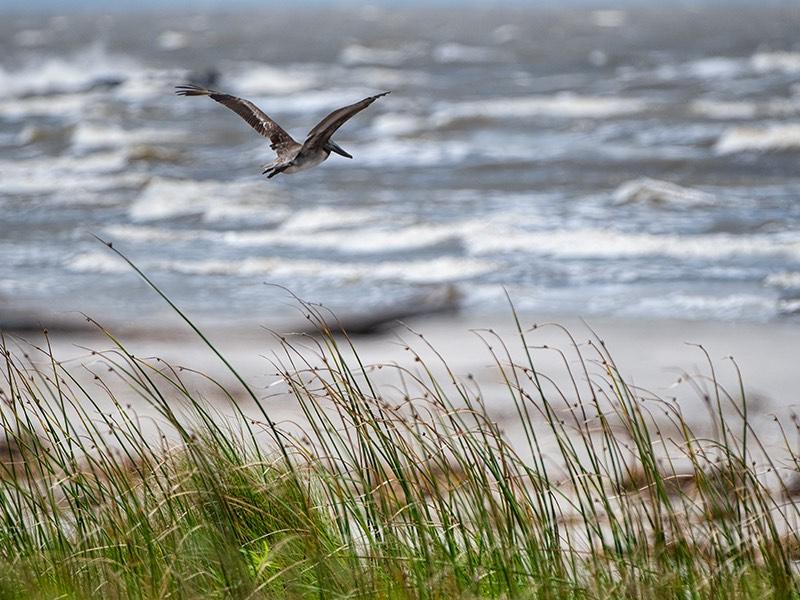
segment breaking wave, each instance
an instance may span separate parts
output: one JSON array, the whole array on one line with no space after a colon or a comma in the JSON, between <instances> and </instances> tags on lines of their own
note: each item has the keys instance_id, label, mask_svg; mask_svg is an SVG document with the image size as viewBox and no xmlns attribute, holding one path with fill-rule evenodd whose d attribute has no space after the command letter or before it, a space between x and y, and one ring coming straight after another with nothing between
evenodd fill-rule
<instances>
[{"instance_id":1,"label":"breaking wave","mask_svg":"<svg viewBox=\"0 0 800 600\"><path fill-rule=\"evenodd\" d=\"M299 210L281 224L281 230L295 232L310 232L363 225L377 219L378 215L371 211L365 210L324 207Z\"/></svg>"},{"instance_id":2,"label":"breaking wave","mask_svg":"<svg viewBox=\"0 0 800 600\"><path fill-rule=\"evenodd\" d=\"M144 185L148 179L147 174L125 172L127 161L125 154L117 152L96 153L80 158L67 156L53 157L46 161L35 159L0 161L0 171L3 175L3 184L0 188L0 195L42 195L57 194L65 203L116 203L116 198L100 196L98 192L121 188L136 189Z\"/></svg>"},{"instance_id":3,"label":"breaking wave","mask_svg":"<svg viewBox=\"0 0 800 600\"><path fill-rule=\"evenodd\" d=\"M185 132L179 130L144 128L127 130L120 127L102 125L86 122L81 122L74 129L72 133L72 147L78 151L95 150L101 148L128 146L140 144L152 144L181 143L185 137Z\"/></svg>"},{"instance_id":4,"label":"breaking wave","mask_svg":"<svg viewBox=\"0 0 800 600\"><path fill-rule=\"evenodd\" d=\"M91 105L94 98L92 94L79 94L62 94L40 97L12 98L0 98L0 117L9 120L21 120L33 117L54 117L70 119L75 119L81 116L86 107Z\"/></svg>"},{"instance_id":5,"label":"breaking wave","mask_svg":"<svg viewBox=\"0 0 800 600\"><path fill-rule=\"evenodd\" d=\"M431 78L430 74L424 71L407 68L399 68L384 66L359 66L342 69L340 74L337 70L336 76L347 79L355 86L369 85L381 89L388 89L414 85L425 86L430 82Z\"/></svg>"},{"instance_id":6,"label":"breaking wave","mask_svg":"<svg viewBox=\"0 0 800 600\"><path fill-rule=\"evenodd\" d=\"M641 178L629 181L620 185L612 195L617 204L642 203L671 206L702 206L715 204L717 200L714 195L699 190L681 186L670 182L647 178Z\"/></svg>"},{"instance_id":7,"label":"breaking wave","mask_svg":"<svg viewBox=\"0 0 800 600\"><path fill-rule=\"evenodd\" d=\"M687 318L694 320L718 319L727 320L745 319L764 321L774 315L777 305L776 300L759 295L742 293L738 294L717 295L689 294L678 292L654 297L644 298L626 307L622 307L621 314L634 317Z\"/></svg>"},{"instance_id":8,"label":"breaking wave","mask_svg":"<svg viewBox=\"0 0 800 600\"><path fill-rule=\"evenodd\" d=\"M715 144L714 149L717 154L724 155L750 151L762 152L771 151L800 151L800 123L794 124L779 124L763 127L736 127L725 132Z\"/></svg>"},{"instance_id":9,"label":"breaking wave","mask_svg":"<svg viewBox=\"0 0 800 600\"><path fill-rule=\"evenodd\" d=\"M770 52L765 51L754 54L750 60L750 64L755 71L762 73L775 72L775 71L790 74L795 74L800 73L800 52L790 52L786 51Z\"/></svg>"},{"instance_id":10,"label":"breaking wave","mask_svg":"<svg viewBox=\"0 0 800 600\"><path fill-rule=\"evenodd\" d=\"M800 272L783 271L785 272L774 273L769 275L765 278L764 283L767 286L791 290L800 289Z\"/></svg>"},{"instance_id":11,"label":"breaking wave","mask_svg":"<svg viewBox=\"0 0 800 600\"><path fill-rule=\"evenodd\" d=\"M31 59L22 68L15 70L8 70L0 66L0 96L11 97L64 93L84 92L94 87L125 80L132 72L141 71L142 67L139 63L125 56L109 55L101 44L95 44L68 57L50 56Z\"/></svg>"},{"instance_id":12,"label":"breaking wave","mask_svg":"<svg viewBox=\"0 0 800 600\"><path fill-rule=\"evenodd\" d=\"M412 283L435 283L466 279L486 273L493 269L494 265L490 261L449 257L442 257L428 260L369 263L343 263L311 260L275 258L244 258L240 260L154 260L141 262L140 266L146 269L198 275L249 277L256 276L269 276L280 278L299 276L339 280L354 281L362 279L402 281ZM66 265L69 270L77 272L106 273L121 273L129 271L130 267L121 259L106 252L92 251L75 256L68 260Z\"/></svg>"},{"instance_id":13,"label":"breaking wave","mask_svg":"<svg viewBox=\"0 0 800 600\"><path fill-rule=\"evenodd\" d=\"M212 239L216 242L238 247L263 247L267 246L334 251L353 254L376 255L428 249L445 244L464 248L470 256L481 256L520 252L526 256L546 256L559 259L628 258L660 256L687 260L691 259L708 261L741 257L783 257L800 261L800 236L793 232L781 234L752 234L748 235L721 233L698 235L676 235L624 232L612 229L588 228L543 230L533 231L484 220L469 220L444 224L418 224L402 226L328 230L297 230L290 227L279 227L266 231L212 231L208 230L178 231L155 228L127 227L109 229L121 237L142 241L149 239L182 239Z\"/></svg>"},{"instance_id":14,"label":"breaking wave","mask_svg":"<svg viewBox=\"0 0 800 600\"><path fill-rule=\"evenodd\" d=\"M272 113L286 113L291 114L320 112L332 110L357 101L369 95L374 94L376 90L362 87L351 88L336 87L331 89L300 92L282 95L268 95L257 99L260 106Z\"/></svg>"},{"instance_id":15,"label":"breaking wave","mask_svg":"<svg viewBox=\"0 0 800 600\"><path fill-rule=\"evenodd\" d=\"M476 64L508 61L509 57L508 53L493 48L478 46L470 46L463 44L451 42L439 45L433 49L432 54L433 59L437 62L446 64L453 63L478 63Z\"/></svg>"},{"instance_id":16,"label":"breaking wave","mask_svg":"<svg viewBox=\"0 0 800 600\"><path fill-rule=\"evenodd\" d=\"M661 256L684 259L714 260L747 256L784 256L796 260L800 259L800 237L793 235L786 236L713 234L701 235L654 235L643 233L627 233L613 230L584 228L583 229L530 232L510 229L490 235L473 236L466 242L470 252L476 255L521 251L560 258L623 258L649 256Z\"/></svg>"},{"instance_id":17,"label":"breaking wave","mask_svg":"<svg viewBox=\"0 0 800 600\"><path fill-rule=\"evenodd\" d=\"M383 138L373 142L362 144L351 144L348 149L357 157L357 162L347 162L339 161L336 167L347 168L357 168L363 166L378 166L391 168L400 167L406 168L412 166L422 167L455 165L461 163L469 156L474 155L481 150L468 141L458 140L406 139L408 138L392 139ZM495 149L486 148L485 153L495 156Z\"/></svg>"},{"instance_id":18,"label":"breaking wave","mask_svg":"<svg viewBox=\"0 0 800 600\"><path fill-rule=\"evenodd\" d=\"M386 136L400 136L414 134L423 131L429 127L428 119L416 115L404 113L385 113L374 118L372 124L372 129L377 137Z\"/></svg>"},{"instance_id":19,"label":"breaking wave","mask_svg":"<svg viewBox=\"0 0 800 600\"><path fill-rule=\"evenodd\" d=\"M247 62L238 63L230 76L236 89L249 94L259 94L264 95L275 94L279 95L300 92L311 88L318 83L318 77L309 69L304 69L302 65L296 65L290 68L279 68L262 63Z\"/></svg>"},{"instance_id":20,"label":"breaking wave","mask_svg":"<svg viewBox=\"0 0 800 600\"><path fill-rule=\"evenodd\" d=\"M222 241L235 246L263 246L267 245L313 249L326 249L355 254L376 254L414 250L431 247L458 240L461 226L414 225L400 228L371 229L367 228L358 230L357 234L349 230L337 231L320 231L310 235L304 232L295 232L282 230L263 232L226 232Z\"/></svg>"},{"instance_id":21,"label":"breaking wave","mask_svg":"<svg viewBox=\"0 0 800 600\"><path fill-rule=\"evenodd\" d=\"M279 222L287 216L289 210L284 206L275 203L276 199L266 195L263 185L259 182L228 182L169 179L157 177L153 179L131 205L128 211L129 216L133 222L155 221L195 215L208 222L238 220L254 221L262 224Z\"/></svg>"},{"instance_id":22,"label":"breaking wave","mask_svg":"<svg viewBox=\"0 0 800 600\"><path fill-rule=\"evenodd\" d=\"M434 113L432 121L440 126L465 118L483 118L498 119L527 118L539 116L574 118L595 118L600 119L635 114L645 111L649 105L646 100L634 98L582 96L569 93L563 93L550 96L529 96L513 98L490 98L483 100L441 104Z\"/></svg>"},{"instance_id":23,"label":"breaking wave","mask_svg":"<svg viewBox=\"0 0 800 600\"><path fill-rule=\"evenodd\" d=\"M413 43L391 48L383 48L369 47L358 44L352 44L345 47L339 55L339 60L346 65L375 65L398 66L408 61L426 56L427 52L427 45L420 43Z\"/></svg>"}]
</instances>

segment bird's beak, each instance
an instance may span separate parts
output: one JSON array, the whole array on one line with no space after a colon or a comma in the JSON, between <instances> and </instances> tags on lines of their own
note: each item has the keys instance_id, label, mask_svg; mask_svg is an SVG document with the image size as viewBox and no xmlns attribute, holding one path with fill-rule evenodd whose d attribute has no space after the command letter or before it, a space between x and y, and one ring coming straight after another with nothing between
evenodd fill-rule
<instances>
[{"instance_id":1,"label":"bird's beak","mask_svg":"<svg viewBox=\"0 0 800 600\"><path fill-rule=\"evenodd\" d=\"M330 151L334 152L344 157L351 159L354 157L344 150L342 148L332 141L328 141L327 145Z\"/></svg>"}]
</instances>

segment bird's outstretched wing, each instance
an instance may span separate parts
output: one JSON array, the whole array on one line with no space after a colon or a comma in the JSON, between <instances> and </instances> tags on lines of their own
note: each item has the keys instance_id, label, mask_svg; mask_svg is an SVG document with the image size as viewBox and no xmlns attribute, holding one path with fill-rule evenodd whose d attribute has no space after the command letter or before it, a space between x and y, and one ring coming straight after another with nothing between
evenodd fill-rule
<instances>
[{"instance_id":1,"label":"bird's outstretched wing","mask_svg":"<svg viewBox=\"0 0 800 600\"><path fill-rule=\"evenodd\" d=\"M221 92L204 88L193 84L176 85L176 94L183 96L207 96L237 113L252 127L260 134L270 139L271 147L279 157L288 153L288 151L300 146L287 132L253 103L245 99Z\"/></svg>"},{"instance_id":2,"label":"bird's outstretched wing","mask_svg":"<svg viewBox=\"0 0 800 600\"><path fill-rule=\"evenodd\" d=\"M335 110L328 115L317 124L308 134L304 143L305 146L321 145L325 144L338 129L347 121L355 115L366 108L378 98L388 95L391 92L386 92L368 97L356 103Z\"/></svg>"}]
</instances>

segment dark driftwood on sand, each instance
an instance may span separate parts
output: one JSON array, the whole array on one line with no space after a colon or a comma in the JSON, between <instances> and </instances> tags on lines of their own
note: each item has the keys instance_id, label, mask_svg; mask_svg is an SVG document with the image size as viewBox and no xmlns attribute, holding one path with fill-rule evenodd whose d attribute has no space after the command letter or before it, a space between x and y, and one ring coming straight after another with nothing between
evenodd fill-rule
<instances>
[{"instance_id":1,"label":"dark driftwood on sand","mask_svg":"<svg viewBox=\"0 0 800 600\"><path fill-rule=\"evenodd\" d=\"M20 333L42 332L44 330L52 331L73 332L85 331L89 329L89 325L86 320L78 315L73 316L55 315L44 312L38 312L34 310L14 309L0 303L0 331Z\"/></svg>"},{"instance_id":2,"label":"dark driftwood on sand","mask_svg":"<svg viewBox=\"0 0 800 600\"><path fill-rule=\"evenodd\" d=\"M375 335L386 331L411 318L440 314L455 313L459 310L462 298L462 294L455 285L449 284L433 287L419 292L400 303L383 307L368 313L351 314L343 313L337 313L335 318L328 319L326 323L333 333L346 333L350 335ZM315 327L311 327L301 331L305 333L316 333L320 330Z\"/></svg>"}]
</instances>

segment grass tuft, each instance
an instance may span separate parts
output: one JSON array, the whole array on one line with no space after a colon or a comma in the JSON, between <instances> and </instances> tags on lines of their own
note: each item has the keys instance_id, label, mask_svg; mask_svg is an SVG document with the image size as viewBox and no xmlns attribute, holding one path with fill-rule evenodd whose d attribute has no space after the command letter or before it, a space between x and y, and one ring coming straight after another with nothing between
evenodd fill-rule
<instances>
[{"instance_id":1,"label":"grass tuft","mask_svg":"<svg viewBox=\"0 0 800 600\"><path fill-rule=\"evenodd\" d=\"M37 348L7 337L0 338L0 424L5 438L0 450L0 598L455 598L798 598L797 453L785 434L780 464L752 430L743 385L734 396L719 385L711 361L707 378L698 384L713 420L712 433L695 434L677 404L628 385L601 340L581 346L564 330L565 348L536 348L535 332L517 320L518 338L504 341L491 331L477 331L511 406L519 433L512 442L488 411L481 386L471 376L461 379L422 337L408 347L416 366L365 365L349 337L333 334L323 309L303 302L302 309L320 336L279 339L281 352L274 365L299 418L283 424L270 415L268 405L187 317L180 313L232 372L250 396L225 413L218 402L237 395L204 375L134 355L107 331L111 349L94 353L84 371L62 365L47 344ZM563 359L563 373L540 373L535 360L544 352L558 352ZM129 405L131 397L155 417L146 422ZM219 391L210 400L198 391L201 379Z\"/></svg>"}]
</instances>

